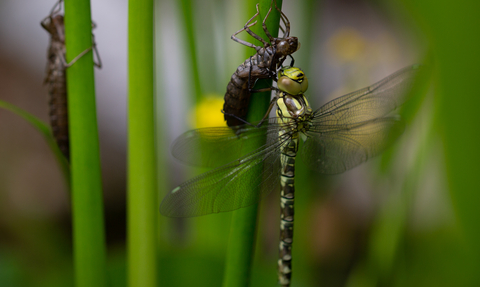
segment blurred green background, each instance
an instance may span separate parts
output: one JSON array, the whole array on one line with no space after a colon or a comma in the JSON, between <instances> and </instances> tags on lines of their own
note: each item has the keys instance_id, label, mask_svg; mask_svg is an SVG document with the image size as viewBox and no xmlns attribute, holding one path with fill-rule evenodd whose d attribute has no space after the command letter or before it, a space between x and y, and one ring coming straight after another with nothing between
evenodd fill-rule
<instances>
[{"instance_id":1,"label":"blurred green background","mask_svg":"<svg viewBox=\"0 0 480 287\"><path fill-rule=\"evenodd\" d=\"M295 64L305 70L310 82L308 95L314 108L338 96L373 83L407 65L423 62L433 69L424 96L401 112L409 124L400 141L380 157L339 176L320 176L308 170L298 160L294 257L293 286L480 286L480 223L479 219L480 185L478 178L480 155L478 76L480 64L480 2L476 1L350 0L302 1L284 0L283 10L291 22L291 35L299 37L302 47L295 55ZM229 38L254 14L254 1L210 0L185 2L164 0L156 2L157 88L160 197L194 174L169 157L169 145L177 135L198 125L211 126L224 124L220 110L228 79L249 52ZM43 138L23 120L7 111L0 109L0 286L73 286L71 224L68 192L59 167ZM95 34L105 69L96 72L105 201L109 280L112 286L125 286L125 103L126 73L126 1L92 2L92 11L97 27ZM54 1L37 1L29 7L7 0L0 2L0 99L14 104L43 119L48 120L46 89L42 84L48 36L38 24L49 13ZM159 286L221 286L231 213L182 220L159 217ZM272 194L261 203L251 286L276 286L279 210L279 194Z\"/></svg>"}]
</instances>

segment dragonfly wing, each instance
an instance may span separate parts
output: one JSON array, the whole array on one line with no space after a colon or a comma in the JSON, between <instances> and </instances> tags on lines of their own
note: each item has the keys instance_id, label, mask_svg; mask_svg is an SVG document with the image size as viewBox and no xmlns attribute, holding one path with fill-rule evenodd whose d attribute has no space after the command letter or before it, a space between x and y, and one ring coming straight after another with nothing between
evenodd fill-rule
<instances>
[{"instance_id":1,"label":"dragonfly wing","mask_svg":"<svg viewBox=\"0 0 480 287\"><path fill-rule=\"evenodd\" d=\"M386 117L334 128L330 126L323 131L316 130L307 132L307 138L301 151L304 155L307 165L312 169L325 174L337 174L348 170L364 162L380 153L394 142L404 131L404 122L397 117Z\"/></svg>"},{"instance_id":2,"label":"dragonfly wing","mask_svg":"<svg viewBox=\"0 0 480 287\"><path fill-rule=\"evenodd\" d=\"M315 112L314 125L320 127L327 125L332 126L358 123L385 116L392 111L405 102L408 92L412 87L414 83L415 77L421 69L421 65L414 65L402 69L382 80L370 86L348 94L333 100L324 105Z\"/></svg>"},{"instance_id":3,"label":"dragonfly wing","mask_svg":"<svg viewBox=\"0 0 480 287\"><path fill-rule=\"evenodd\" d=\"M267 121L260 127L245 125L234 130L228 127L217 127L197 129L188 131L177 138L172 145L171 150L173 156L181 161L194 166L209 167L217 167L232 162L246 154L250 153L258 149L258 140L265 139L265 136L278 134L275 128L274 117L269 126Z\"/></svg>"},{"instance_id":4,"label":"dragonfly wing","mask_svg":"<svg viewBox=\"0 0 480 287\"><path fill-rule=\"evenodd\" d=\"M182 184L170 192L163 200L160 207L160 212L164 215L171 217L191 217L234 210L254 204L269 193L278 186L280 169L280 147L281 143L277 138L274 140L270 140L263 146L251 153L245 156L220 167L200 175Z\"/></svg>"}]
</instances>

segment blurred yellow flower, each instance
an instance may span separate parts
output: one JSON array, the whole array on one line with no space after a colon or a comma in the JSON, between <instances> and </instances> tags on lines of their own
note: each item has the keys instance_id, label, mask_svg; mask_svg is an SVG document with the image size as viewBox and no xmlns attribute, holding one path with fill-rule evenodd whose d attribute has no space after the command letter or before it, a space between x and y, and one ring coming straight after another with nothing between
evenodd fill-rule
<instances>
[{"instance_id":1,"label":"blurred yellow flower","mask_svg":"<svg viewBox=\"0 0 480 287\"><path fill-rule=\"evenodd\" d=\"M189 118L189 122L192 127L197 128L209 127L220 126L225 126L224 116L221 111L223 108L223 99L221 95L215 94L209 94L205 95L197 106L193 108Z\"/></svg>"},{"instance_id":2,"label":"blurred yellow flower","mask_svg":"<svg viewBox=\"0 0 480 287\"><path fill-rule=\"evenodd\" d=\"M339 61L344 62L354 61L363 56L365 52L366 48L368 44L366 39L356 30L352 28L340 28L328 41L329 52L335 56Z\"/></svg>"}]
</instances>

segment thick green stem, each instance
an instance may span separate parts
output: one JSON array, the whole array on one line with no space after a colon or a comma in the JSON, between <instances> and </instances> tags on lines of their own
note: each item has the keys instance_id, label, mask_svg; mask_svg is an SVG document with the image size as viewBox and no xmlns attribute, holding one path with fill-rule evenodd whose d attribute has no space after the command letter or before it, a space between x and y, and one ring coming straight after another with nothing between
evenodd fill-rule
<instances>
[{"instance_id":1,"label":"thick green stem","mask_svg":"<svg viewBox=\"0 0 480 287\"><path fill-rule=\"evenodd\" d=\"M129 71L128 104L128 251L128 286L132 287L136 286L141 287L157 286L157 265L156 236L158 209L156 170L154 99L154 63L153 28L154 4L152 0L130 0L129 5L129 38L128 43L129 47L128 58Z\"/></svg>"},{"instance_id":2,"label":"thick green stem","mask_svg":"<svg viewBox=\"0 0 480 287\"><path fill-rule=\"evenodd\" d=\"M89 52L67 69L67 84L70 132L71 158L72 204L75 282L77 287L106 286L106 258L103 213L103 202L100 166L98 132L96 114L94 76L92 52ZM70 0L65 2L65 25L67 60L69 62L82 52L92 46L92 25L90 11L90 2L83 0Z\"/></svg>"},{"instance_id":3,"label":"thick green stem","mask_svg":"<svg viewBox=\"0 0 480 287\"><path fill-rule=\"evenodd\" d=\"M226 266L223 285L225 287L239 287L248 286L250 281L251 268L253 259L258 208L258 204L253 205L233 212L229 242L227 253ZM264 115L268 107L270 100L271 92L253 94L250 103L247 119L250 122L258 122ZM261 24L271 4L271 0L264 0L260 2L260 15L257 19L257 25L252 26L252 31L261 36L268 41L268 39L264 33ZM278 35L279 23L279 13L274 9L267 20L267 27L274 38ZM258 81L254 88L257 89L273 85L270 79L265 81ZM277 1L277 5L280 9L283 1ZM248 1L248 5L255 7L255 3ZM260 41L254 41L255 45L261 45ZM263 172L260 170L254 171L254 173ZM258 142L260 147L262 142ZM260 191L251 191L260 193Z\"/></svg>"}]
</instances>

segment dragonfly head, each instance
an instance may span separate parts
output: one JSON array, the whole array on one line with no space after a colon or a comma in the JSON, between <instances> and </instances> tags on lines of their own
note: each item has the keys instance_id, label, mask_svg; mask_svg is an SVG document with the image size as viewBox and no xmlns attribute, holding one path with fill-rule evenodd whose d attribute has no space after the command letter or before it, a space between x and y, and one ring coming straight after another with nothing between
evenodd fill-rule
<instances>
[{"instance_id":1,"label":"dragonfly head","mask_svg":"<svg viewBox=\"0 0 480 287\"><path fill-rule=\"evenodd\" d=\"M284 67L279 71L277 85L279 90L283 91L291 95L299 95L304 93L308 88L308 80L304 72L300 68L294 67L290 67L286 66L288 67Z\"/></svg>"},{"instance_id":2,"label":"dragonfly head","mask_svg":"<svg viewBox=\"0 0 480 287\"><path fill-rule=\"evenodd\" d=\"M275 43L272 44L276 47L275 49L276 53L279 57L282 56L286 56L291 54L298 50L300 46L299 42L297 37L288 37L284 38L276 38Z\"/></svg>"},{"instance_id":3,"label":"dragonfly head","mask_svg":"<svg viewBox=\"0 0 480 287\"><path fill-rule=\"evenodd\" d=\"M63 15L59 14L55 14L57 15L51 15L47 17L41 22L41 26L49 33L51 34L52 40L57 41L64 43L64 19Z\"/></svg>"}]
</instances>

